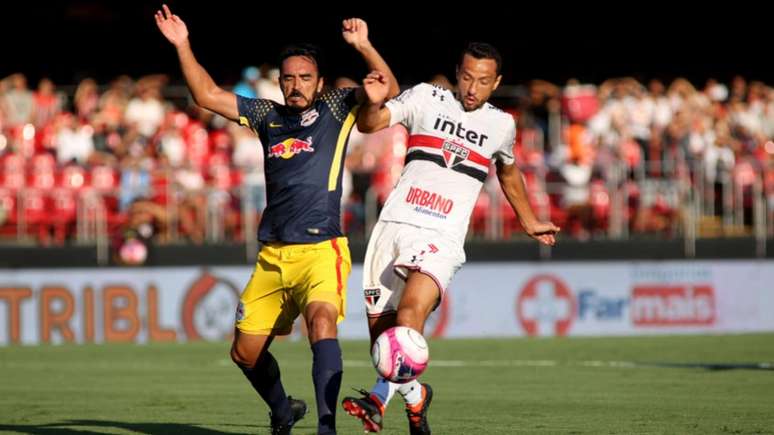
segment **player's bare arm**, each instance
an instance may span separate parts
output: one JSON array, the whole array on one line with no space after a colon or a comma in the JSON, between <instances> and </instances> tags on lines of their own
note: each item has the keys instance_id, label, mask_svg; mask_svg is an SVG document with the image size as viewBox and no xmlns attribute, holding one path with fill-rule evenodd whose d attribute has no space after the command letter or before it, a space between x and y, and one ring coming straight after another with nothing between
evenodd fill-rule
<instances>
[{"instance_id":1,"label":"player's bare arm","mask_svg":"<svg viewBox=\"0 0 774 435\"><path fill-rule=\"evenodd\" d=\"M156 12L155 17L156 23L159 29L169 42L173 44L176 49L184 76L187 84L197 105L221 115L235 121L239 116L235 94L224 90L217 86L209 74L197 61L190 46L187 25L176 15L172 14L168 6L163 4L162 10Z\"/></svg>"},{"instance_id":2,"label":"player's bare arm","mask_svg":"<svg viewBox=\"0 0 774 435\"><path fill-rule=\"evenodd\" d=\"M368 27L366 22L359 18L349 18L342 21L342 36L347 43L360 53L366 63L369 71L378 71L388 78L389 87L388 94L388 99L397 95L400 92L397 80L387 63L371 43L368 37ZM359 103L364 103L366 96L362 89L358 89L356 96Z\"/></svg>"},{"instance_id":3,"label":"player's bare arm","mask_svg":"<svg viewBox=\"0 0 774 435\"><path fill-rule=\"evenodd\" d=\"M555 244L556 240L555 235L561 230L551 222L541 222L537 219L532 210L528 201L526 190L522 175L516 164L511 164L507 165L499 161L496 162L497 175L502 189L509 203L519 218L522 226L528 235L541 243L551 246Z\"/></svg>"}]
</instances>

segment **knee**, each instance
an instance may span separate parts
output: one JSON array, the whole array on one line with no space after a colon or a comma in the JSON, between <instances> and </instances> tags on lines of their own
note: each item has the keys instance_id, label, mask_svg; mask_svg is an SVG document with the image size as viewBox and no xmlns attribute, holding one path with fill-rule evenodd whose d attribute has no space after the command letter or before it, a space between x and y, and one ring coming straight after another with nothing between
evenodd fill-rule
<instances>
[{"instance_id":1,"label":"knee","mask_svg":"<svg viewBox=\"0 0 774 435\"><path fill-rule=\"evenodd\" d=\"M337 332L337 328L335 320L325 315L316 315L311 318L308 323L308 331L310 339L313 342L329 338L336 338Z\"/></svg>"},{"instance_id":2,"label":"knee","mask_svg":"<svg viewBox=\"0 0 774 435\"><path fill-rule=\"evenodd\" d=\"M236 344L231 347L230 354L231 359L237 366L245 368L251 368L255 366L256 360L255 356L250 354L240 349Z\"/></svg>"}]
</instances>

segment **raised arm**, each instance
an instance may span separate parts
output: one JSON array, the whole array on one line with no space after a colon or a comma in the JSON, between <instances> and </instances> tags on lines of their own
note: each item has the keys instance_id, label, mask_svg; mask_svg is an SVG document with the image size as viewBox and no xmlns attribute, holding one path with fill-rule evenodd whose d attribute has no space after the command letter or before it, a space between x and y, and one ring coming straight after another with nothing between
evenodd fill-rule
<instances>
[{"instance_id":1,"label":"raised arm","mask_svg":"<svg viewBox=\"0 0 774 435\"><path fill-rule=\"evenodd\" d=\"M163 5L163 11L157 11L155 18L158 28L168 41L173 44L176 50L186 82L197 105L221 115L232 120L237 120L239 116L237 105L236 95L217 86L209 74L197 61L190 46L187 27L183 21L176 15L172 14L167 5Z\"/></svg>"},{"instance_id":2,"label":"raised arm","mask_svg":"<svg viewBox=\"0 0 774 435\"><path fill-rule=\"evenodd\" d=\"M361 54L370 72L371 71L379 71L384 75L389 87L387 99L394 97L399 93L400 89L396 78L387 63L373 46L368 37L368 27L366 22L359 18L349 18L342 21L342 35L345 41ZM361 104L366 98L364 91L360 89L356 95Z\"/></svg>"},{"instance_id":3,"label":"raised arm","mask_svg":"<svg viewBox=\"0 0 774 435\"><path fill-rule=\"evenodd\" d=\"M521 172L515 164L505 164L498 160L496 164L497 176L507 200L520 220L521 225L529 236L542 243L551 246L556 243L555 235L561 230L551 222L540 222L534 214L528 201L526 190Z\"/></svg>"}]
</instances>

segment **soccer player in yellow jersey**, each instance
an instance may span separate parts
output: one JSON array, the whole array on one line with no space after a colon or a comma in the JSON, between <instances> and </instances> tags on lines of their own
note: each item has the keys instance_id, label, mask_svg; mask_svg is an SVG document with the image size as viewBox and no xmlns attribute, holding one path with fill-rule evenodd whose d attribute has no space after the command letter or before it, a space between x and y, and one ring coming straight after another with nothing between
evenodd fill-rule
<instances>
[{"instance_id":1,"label":"soccer player in yellow jersey","mask_svg":"<svg viewBox=\"0 0 774 435\"><path fill-rule=\"evenodd\" d=\"M318 52L312 45L296 45L285 49L280 57L281 67L280 83L285 100L285 106L269 100L244 98L218 87L193 55L185 23L165 6L156 15L156 22L163 35L175 46L186 81L197 104L252 129L259 136L264 147L267 206L260 225L259 236L262 246L255 269L240 298L231 357L270 408L273 434L289 434L293 425L306 411L305 402L287 397L281 382L279 365L268 349L275 336L288 334L296 317L303 313L313 354L313 375L318 413L318 434L334 434L336 405L342 374L341 352L337 339L337 323L344 318L346 284L351 265L347 241L340 228L341 179L347 141L357 115L357 104L366 100L362 88L338 89L324 92ZM346 19L342 27L343 38L362 55L369 68L392 76L388 66L368 40L367 24L361 19ZM397 96L398 87L393 77L390 93Z\"/></svg>"}]
</instances>

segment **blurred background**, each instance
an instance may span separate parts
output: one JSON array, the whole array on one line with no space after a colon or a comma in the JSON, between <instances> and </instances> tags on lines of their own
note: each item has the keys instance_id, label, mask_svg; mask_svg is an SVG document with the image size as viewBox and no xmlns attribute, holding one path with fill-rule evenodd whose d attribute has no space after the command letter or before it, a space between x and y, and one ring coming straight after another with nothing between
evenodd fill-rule
<instances>
[{"instance_id":1,"label":"blurred background","mask_svg":"<svg viewBox=\"0 0 774 435\"><path fill-rule=\"evenodd\" d=\"M340 19L356 14L369 21L371 39L391 65L404 89L424 80L452 88L458 53L466 40L487 40L499 47L505 59L503 83L491 101L517 118L518 136L513 148L526 177L534 210L564 228L561 245L553 251L526 243L520 254L527 259L574 257L584 245L603 256L618 257L632 246L644 246L644 257L767 256L766 239L773 237L774 183L774 96L762 41L766 32L762 17L749 8L682 10L654 3L634 12L607 7L568 6L561 15L547 7L521 5L505 15L488 10L415 10L396 3L378 10L362 6L326 8L314 4L295 11L275 4L225 3L219 6L174 1L169 6L188 23L194 52L219 84L241 94L282 101L275 58L281 46L294 41L313 41L324 48L324 70L330 86L352 86L367 72L357 55L340 39ZM16 245L25 248L0 257L6 265L23 265L32 247L90 247L75 257L55 248L49 257L100 265L140 262L142 246L137 260L121 259L118 254L128 238L153 252L141 262L164 264L180 260L178 246L218 248L223 262L248 262L256 253L255 232L264 203L261 144L252 133L194 106L182 79L173 49L158 32L152 18L157 2L64 1L38 5L9 4L1 39L6 41L0 72L0 231L4 247ZM342 212L344 226L358 252L402 168L407 132L397 127L374 135L351 135ZM468 237L484 243L481 255L493 252L488 245L523 239L519 227L494 178L488 181L478 199Z\"/></svg>"},{"instance_id":2,"label":"blurred background","mask_svg":"<svg viewBox=\"0 0 774 435\"><path fill-rule=\"evenodd\" d=\"M425 81L453 89L459 52L466 41L484 40L498 46L504 56L503 81L490 102L516 117L518 131L513 151L525 177L533 210L563 228L555 248L542 247L524 236L492 173L478 198L468 230L467 260L426 326L433 367L424 377L440 392L432 421L438 433L549 433L768 433L773 425L771 410L774 314L774 77L771 72L771 15L753 2L679 4L675 2L564 3L532 2L453 4L386 3L178 2L168 4L188 25L193 51L218 84L243 95L281 100L276 59L283 44L307 40L323 47L328 86L353 86L367 73L360 57L340 38L341 19L357 15L368 22L371 40L388 61L404 89ZM182 79L174 49L159 33L152 17L160 2L66 0L46 2L5 2L0 12L0 370L10 374L0 384L0 430L15 433L253 433L266 429L255 413L256 397L226 357L239 293L249 278L259 247L255 234L265 205L262 143L251 132L195 106ZM355 263L348 284L347 318L338 328L344 350L345 386L366 386L373 380L362 295L362 261L368 234L403 166L408 133L399 126L369 136L353 131L346 159L342 219ZM308 375L312 362L300 322L289 339L273 345L292 394L312 398ZM387 415L387 435L404 428L401 412ZM574 336L572 340L523 340L527 337ZM353 420L344 420L343 434L360 430ZM313 432L313 418L297 429ZM79 346L18 346L51 343ZM111 343L150 343L142 347Z\"/></svg>"}]
</instances>

